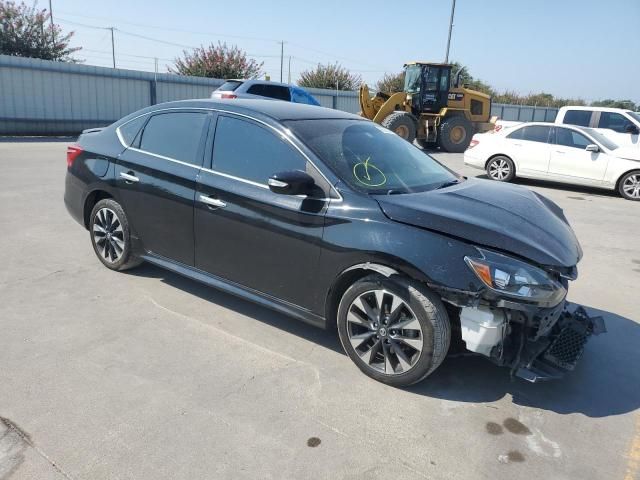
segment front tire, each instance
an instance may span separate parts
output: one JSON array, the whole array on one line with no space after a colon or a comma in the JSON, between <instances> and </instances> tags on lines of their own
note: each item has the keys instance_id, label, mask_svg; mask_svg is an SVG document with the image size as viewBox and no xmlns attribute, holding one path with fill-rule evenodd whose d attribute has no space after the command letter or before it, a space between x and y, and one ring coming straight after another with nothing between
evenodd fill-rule
<instances>
[{"instance_id":1,"label":"front tire","mask_svg":"<svg viewBox=\"0 0 640 480\"><path fill-rule=\"evenodd\" d=\"M511 182L515 177L515 166L512 160L508 157L502 155L498 155L490 159L486 166L486 170L488 177L492 180L503 182Z\"/></svg>"},{"instance_id":2,"label":"front tire","mask_svg":"<svg viewBox=\"0 0 640 480\"><path fill-rule=\"evenodd\" d=\"M437 142L441 149L446 152L457 153L462 153L467 149L471 141L473 134L473 127L470 121L463 116L458 115L445 118L439 127Z\"/></svg>"},{"instance_id":3,"label":"front tire","mask_svg":"<svg viewBox=\"0 0 640 480\"><path fill-rule=\"evenodd\" d=\"M103 199L96 203L90 215L89 233L94 251L103 265L112 270L121 271L133 268L143 262L133 254L130 236L130 229L127 217L121 206L114 199Z\"/></svg>"},{"instance_id":4,"label":"front tire","mask_svg":"<svg viewBox=\"0 0 640 480\"><path fill-rule=\"evenodd\" d=\"M401 111L394 111L382 120L381 125L386 128L392 131L404 139L411 143L415 140L416 136L417 126L415 119L410 113Z\"/></svg>"},{"instance_id":5,"label":"front tire","mask_svg":"<svg viewBox=\"0 0 640 480\"><path fill-rule=\"evenodd\" d=\"M380 382L397 387L404 387L420 381L432 373L444 360L450 345L450 322L445 308L438 296L419 283L397 277L389 278L374 274L357 281L344 294L339 305L337 320L340 340L345 351L363 373Z\"/></svg>"},{"instance_id":6,"label":"front tire","mask_svg":"<svg viewBox=\"0 0 640 480\"><path fill-rule=\"evenodd\" d=\"M636 201L640 201L640 171L633 171L624 175L620 180L618 184L618 191L620 195L624 198L628 200Z\"/></svg>"}]
</instances>

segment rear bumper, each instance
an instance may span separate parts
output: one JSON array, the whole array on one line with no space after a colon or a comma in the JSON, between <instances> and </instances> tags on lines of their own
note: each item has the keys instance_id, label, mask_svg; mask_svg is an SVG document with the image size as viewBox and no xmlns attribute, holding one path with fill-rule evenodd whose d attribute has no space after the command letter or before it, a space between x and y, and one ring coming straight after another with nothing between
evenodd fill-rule
<instances>
[{"instance_id":1,"label":"rear bumper","mask_svg":"<svg viewBox=\"0 0 640 480\"><path fill-rule=\"evenodd\" d=\"M73 219L80 223L83 227L85 226L84 217L84 199L85 201L84 185L78 178L67 171L65 181L64 202L67 210Z\"/></svg>"},{"instance_id":2,"label":"rear bumper","mask_svg":"<svg viewBox=\"0 0 640 480\"><path fill-rule=\"evenodd\" d=\"M584 348L590 336L607 332L603 318L599 316L590 316L582 306L566 303L556 323L548 334L536 339L524 341L519 357L513 367L516 376L531 382L537 382L562 378L567 373L573 370L584 352Z\"/></svg>"}]
</instances>

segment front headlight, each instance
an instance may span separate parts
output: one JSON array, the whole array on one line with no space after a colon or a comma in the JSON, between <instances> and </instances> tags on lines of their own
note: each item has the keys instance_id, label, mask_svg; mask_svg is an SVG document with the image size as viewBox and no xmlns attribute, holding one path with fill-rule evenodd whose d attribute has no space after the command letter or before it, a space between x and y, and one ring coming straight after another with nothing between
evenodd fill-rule
<instances>
[{"instance_id":1,"label":"front headlight","mask_svg":"<svg viewBox=\"0 0 640 480\"><path fill-rule=\"evenodd\" d=\"M553 306L557 305L566 295L566 289L558 282L552 278L543 270L511 257L478 248L481 258L465 256L464 260L482 282L486 286L494 292L507 296L527 301Z\"/></svg>"}]
</instances>

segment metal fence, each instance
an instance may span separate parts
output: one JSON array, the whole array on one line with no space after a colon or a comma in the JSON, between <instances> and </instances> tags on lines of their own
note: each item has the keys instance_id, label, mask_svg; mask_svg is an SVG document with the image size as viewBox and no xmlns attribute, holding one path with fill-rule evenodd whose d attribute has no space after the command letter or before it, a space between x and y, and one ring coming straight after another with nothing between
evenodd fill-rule
<instances>
[{"instance_id":1,"label":"metal fence","mask_svg":"<svg viewBox=\"0 0 640 480\"><path fill-rule=\"evenodd\" d=\"M192 98L208 98L213 90L222 84L223 80L158 73L108 68L0 55L0 135L55 135L76 134L86 128L104 126L138 109L161 102ZM353 113L359 112L358 92L317 89L307 89L323 106ZM494 104L491 113L507 120L554 120L557 109Z\"/></svg>"}]
</instances>

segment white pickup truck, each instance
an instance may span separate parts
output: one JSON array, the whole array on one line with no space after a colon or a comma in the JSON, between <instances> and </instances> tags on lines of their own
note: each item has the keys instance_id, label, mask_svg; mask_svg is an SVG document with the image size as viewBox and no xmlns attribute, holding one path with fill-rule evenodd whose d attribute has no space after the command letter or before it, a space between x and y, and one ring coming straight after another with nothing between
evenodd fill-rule
<instances>
[{"instance_id":1,"label":"white pickup truck","mask_svg":"<svg viewBox=\"0 0 640 480\"><path fill-rule=\"evenodd\" d=\"M631 147L640 148L640 114L629 110L614 108L586 106L567 106L559 108L554 124L567 124L595 128L620 147ZM523 122L497 120L496 125L496 130L513 127Z\"/></svg>"}]
</instances>

